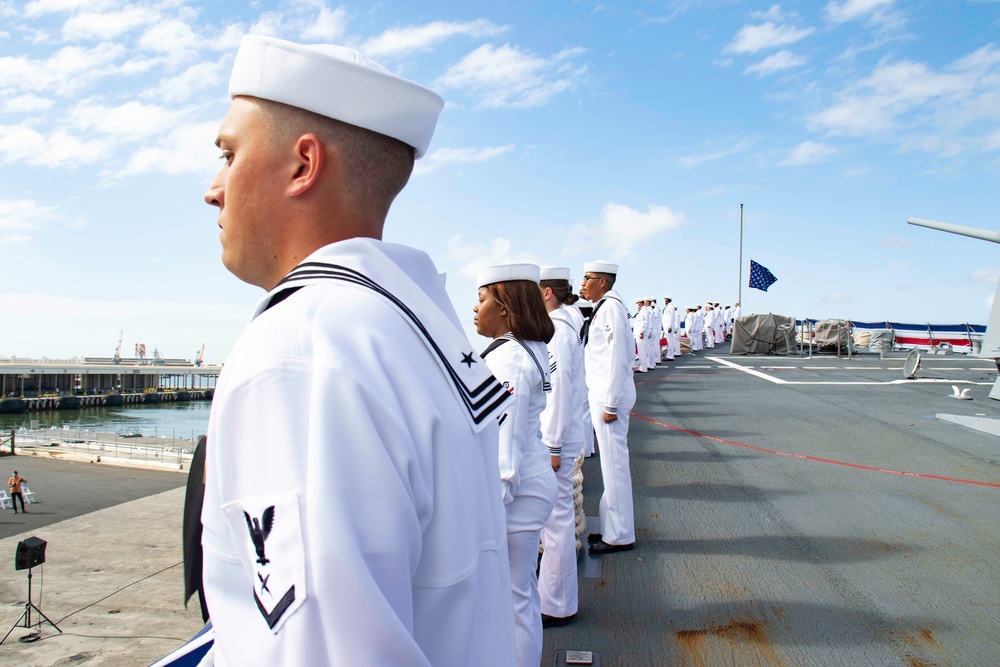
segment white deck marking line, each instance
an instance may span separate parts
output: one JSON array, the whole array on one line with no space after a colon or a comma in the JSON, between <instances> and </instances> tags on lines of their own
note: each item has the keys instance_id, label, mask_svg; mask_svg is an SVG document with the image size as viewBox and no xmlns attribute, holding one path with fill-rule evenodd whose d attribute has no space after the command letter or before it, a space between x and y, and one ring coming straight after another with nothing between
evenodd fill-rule
<instances>
[{"instance_id":1,"label":"white deck marking line","mask_svg":"<svg viewBox=\"0 0 1000 667\"><path fill-rule=\"evenodd\" d=\"M762 372L751 369L720 358L708 357L706 358L776 384L787 385L830 385L853 386L876 386L910 384L966 384L988 386L992 386L994 382L978 382L963 380L935 379L900 379L888 381L789 381L774 377Z\"/></svg>"},{"instance_id":2,"label":"white deck marking line","mask_svg":"<svg viewBox=\"0 0 1000 667\"><path fill-rule=\"evenodd\" d=\"M729 361L718 357L706 357L710 360L720 364L749 374L776 384L787 384L787 381L779 378L773 377L764 373Z\"/></svg>"}]
</instances>

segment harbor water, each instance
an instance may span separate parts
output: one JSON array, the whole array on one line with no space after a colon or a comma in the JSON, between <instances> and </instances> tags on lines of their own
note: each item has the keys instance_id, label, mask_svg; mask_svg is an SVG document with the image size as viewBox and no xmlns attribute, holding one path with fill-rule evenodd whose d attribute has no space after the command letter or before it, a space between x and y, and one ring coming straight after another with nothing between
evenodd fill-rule
<instances>
[{"instance_id":1,"label":"harbor water","mask_svg":"<svg viewBox=\"0 0 1000 667\"><path fill-rule=\"evenodd\" d=\"M145 436L196 441L197 437L206 433L211 405L210 401L191 401L191 402L92 408L72 410L52 410L21 414L0 414L0 433L8 433L12 430L27 429L60 429L83 430L129 436Z\"/></svg>"}]
</instances>

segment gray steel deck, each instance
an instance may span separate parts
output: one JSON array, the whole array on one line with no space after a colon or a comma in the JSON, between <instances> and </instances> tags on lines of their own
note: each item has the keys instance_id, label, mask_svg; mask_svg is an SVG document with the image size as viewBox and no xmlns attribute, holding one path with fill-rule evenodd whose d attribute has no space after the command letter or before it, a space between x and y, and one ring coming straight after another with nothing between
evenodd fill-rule
<instances>
[{"instance_id":1,"label":"gray steel deck","mask_svg":"<svg viewBox=\"0 0 1000 667\"><path fill-rule=\"evenodd\" d=\"M574 625L546 630L544 665L553 665L557 648L599 651L603 666L902 665L991 665L1000 663L1000 547L1000 438L935 416L1000 419L1000 403L986 398L997 372L992 361L954 356L925 356L916 382L888 383L903 379L902 358L731 357L708 350L636 377L638 398L631 424L630 443L638 540L636 551L604 556L599 578L581 580L581 609ZM597 458L585 463L587 515L595 515L600 490ZM972 401L951 400L952 384L971 389Z\"/></svg>"}]
</instances>

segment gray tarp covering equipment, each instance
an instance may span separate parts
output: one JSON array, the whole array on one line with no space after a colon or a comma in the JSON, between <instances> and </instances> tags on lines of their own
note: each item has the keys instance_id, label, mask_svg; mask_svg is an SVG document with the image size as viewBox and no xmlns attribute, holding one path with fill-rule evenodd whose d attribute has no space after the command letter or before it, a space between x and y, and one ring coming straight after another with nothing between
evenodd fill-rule
<instances>
[{"instance_id":1,"label":"gray tarp covering equipment","mask_svg":"<svg viewBox=\"0 0 1000 667\"><path fill-rule=\"evenodd\" d=\"M814 344L820 349L830 349L837 350L838 343L842 350L846 350L850 335L850 331L848 324L845 320L831 319L827 319L816 323L814 330Z\"/></svg>"},{"instance_id":2,"label":"gray tarp covering equipment","mask_svg":"<svg viewBox=\"0 0 1000 667\"><path fill-rule=\"evenodd\" d=\"M783 355L795 353L795 318L769 314L740 316L735 322L732 338L731 354L750 354Z\"/></svg>"}]
</instances>

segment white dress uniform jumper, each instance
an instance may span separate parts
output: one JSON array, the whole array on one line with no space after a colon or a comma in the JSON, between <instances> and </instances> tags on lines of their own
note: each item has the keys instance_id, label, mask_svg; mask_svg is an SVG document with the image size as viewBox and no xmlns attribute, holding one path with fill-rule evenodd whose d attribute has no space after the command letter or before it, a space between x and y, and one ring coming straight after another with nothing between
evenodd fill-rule
<instances>
[{"instance_id":1,"label":"white dress uniform jumper","mask_svg":"<svg viewBox=\"0 0 1000 667\"><path fill-rule=\"evenodd\" d=\"M423 252L361 237L332 244L311 254L265 297L231 352L219 379L208 428L203 531L205 593L216 633L215 665L436 666L515 665L514 623L498 454L497 417L510 397L468 343L435 266Z\"/></svg>"},{"instance_id":2,"label":"white dress uniform jumper","mask_svg":"<svg viewBox=\"0 0 1000 667\"><path fill-rule=\"evenodd\" d=\"M585 339L585 361L592 422L597 436L604 489L599 507L602 538L608 545L623 545L635 542L632 489L627 438L630 412L636 399L632 370L632 341L626 337L628 333L627 311L620 295L611 289L596 304ZM617 419L609 424L604 421L604 412L618 415Z\"/></svg>"},{"instance_id":3,"label":"white dress uniform jumper","mask_svg":"<svg viewBox=\"0 0 1000 667\"><path fill-rule=\"evenodd\" d=\"M484 360L512 398L504 407L498 418L500 429L499 461L503 503L506 507L507 542L510 561L510 576L513 598L517 652L517 664L521 667L536 667L540 664L543 644L540 602L536 570L541 531L553 508L556 497L556 483L548 452L540 437L540 416L546 405L546 394L550 389L550 377L546 346L541 341L522 341L508 334L495 339L482 354Z\"/></svg>"}]
</instances>

